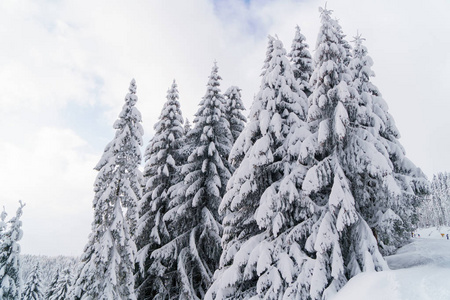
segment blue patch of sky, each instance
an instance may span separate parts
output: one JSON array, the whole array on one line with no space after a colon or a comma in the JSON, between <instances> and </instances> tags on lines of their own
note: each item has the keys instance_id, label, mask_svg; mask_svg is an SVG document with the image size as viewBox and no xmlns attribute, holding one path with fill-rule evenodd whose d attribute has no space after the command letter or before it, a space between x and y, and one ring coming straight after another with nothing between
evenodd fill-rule
<instances>
[{"instance_id":1,"label":"blue patch of sky","mask_svg":"<svg viewBox=\"0 0 450 300\"><path fill-rule=\"evenodd\" d=\"M103 149L104 146L113 138L114 130L107 120L106 113L110 108L95 100L100 98L101 89L104 84L102 78L95 76L88 76L93 85L88 91L89 97L93 99L93 101L80 102L78 101L69 101L61 113L62 122L64 126L72 129L82 138L87 141L91 150Z\"/></svg>"},{"instance_id":2,"label":"blue patch of sky","mask_svg":"<svg viewBox=\"0 0 450 300\"><path fill-rule=\"evenodd\" d=\"M74 102L69 102L61 114L65 127L71 128L78 135L86 141L90 150L97 151L105 146L113 137L113 133L112 124L108 124L105 117L105 113L107 108L97 103L95 104L81 104Z\"/></svg>"},{"instance_id":3,"label":"blue patch of sky","mask_svg":"<svg viewBox=\"0 0 450 300\"><path fill-rule=\"evenodd\" d=\"M257 3L253 0L211 0L214 6L214 10L219 19L223 22L226 27L226 22L231 22L239 24L242 28L239 28L247 34L257 37L267 36L266 26L255 13L252 9L252 5L265 5L263 4L269 0L262 0Z\"/></svg>"}]
</instances>

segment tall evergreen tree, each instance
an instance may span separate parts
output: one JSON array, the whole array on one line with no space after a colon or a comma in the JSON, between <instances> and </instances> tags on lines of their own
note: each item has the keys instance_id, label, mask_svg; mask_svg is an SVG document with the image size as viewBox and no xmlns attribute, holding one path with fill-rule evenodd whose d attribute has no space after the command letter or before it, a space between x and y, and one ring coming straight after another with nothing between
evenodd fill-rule
<instances>
[{"instance_id":1,"label":"tall evergreen tree","mask_svg":"<svg viewBox=\"0 0 450 300\"><path fill-rule=\"evenodd\" d=\"M434 175L431 185L431 197L435 213L434 216L434 225L439 227L442 226L450 226L450 178L449 173L443 172L445 173L439 173Z\"/></svg>"},{"instance_id":2,"label":"tall evergreen tree","mask_svg":"<svg viewBox=\"0 0 450 300\"><path fill-rule=\"evenodd\" d=\"M419 227L427 227L434 226L438 227L443 226L450 226L450 178L449 173L446 172L434 174L431 184L431 195L424 200L419 209L420 213Z\"/></svg>"},{"instance_id":3,"label":"tall evergreen tree","mask_svg":"<svg viewBox=\"0 0 450 300\"><path fill-rule=\"evenodd\" d=\"M209 77L206 93L199 105L199 109L195 116L194 127L189 133L188 137L194 147L182 169L182 174L184 178L184 186L173 190L174 196L171 201L169 210L165 215L163 219L170 223L168 231L173 233L170 242L153 252L152 257L159 259L169 267L166 272L167 276L166 284L167 290L166 294L158 296L173 299L202 299L212 280L213 273L216 269L221 252L220 238L222 230L218 213L218 207L225 190L226 185L230 175L230 167L226 159L230 150L231 144L228 123L223 115L223 97L220 92L220 82L221 78L218 74L218 68L215 64Z\"/></svg>"},{"instance_id":4,"label":"tall evergreen tree","mask_svg":"<svg viewBox=\"0 0 450 300\"><path fill-rule=\"evenodd\" d=\"M29 277L24 289L21 299L26 300L44 300L45 298L42 289L42 284L41 280L40 275L39 265L37 264L32 272ZM19 298L14 298L17 299Z\"/></svg>"},{"instance_id":5,"label":"tall evergreen tree","mask_svg":"<svg viewBox=\"0 0 450 300\"><path fill-rule=\"evenodd\" d=\"M225 98L225 116L229 123L232 139L231 141L233 145L245 126L246 121L246 117L242 113L245 109L244 105L241 99L241 89L236 86L230 86L224 94Z\"/></svg>"},{"instance_id":6,"label":"tall evergreen tree","mask_svg":"<svg viewBox=\"0 0 450 300\"><path fill-rule=\"evenodd\" d=\"M61 272L62 273L58 272L57 280L55 280L55 283L51 285L52 287L47 294L46 300L61 300L70 299L70 293L72 286L72 278L71 273L69 269L66 269Z\"/></svg>"},{"instance_id":7,"label":"tall evergreen tree","mask_svg":"<svg viewBox=\"0 0 450 300\"><path fill-rule=\"evenodd\" d=\"M309 46L305 41L305 37L301 32L299 27L297 24L295 36L292 43L291 51L288 55L290 59L292 65L294 76L300 85L300 88L308 97L311 93L309 82L310 78L313 71L313 67L312 60L309 50L308 51Z\"/></svg>"},{"instance_id":8,"label":"tall evergreen tree","mask_svg":"<svg viewBox=\"0 0 450 300\"><path fill-rule=\"evenodd\" d=\"M398 140L400 136L392 116L388 113L388 107L376 86L369 79L375 75L371 68L373 64L372 60L368 54L366 47L362 44L363 40L359 34L355 39L355 46L352 60L349 65L352 77L351 85L357 92L357 107L353 112L354 123L366 129L366 140L372 142L379 153L376 155L385 162L383 175L372 171L361 172L353 178L354 184L354 192L358 201L358 207L377 238L382 254L390 254L410 239L410 233L416 225L418 217L416 211L422 199L428 192L428 183L423 172L405 157L405 152Z\"/></svg>"},{"instance_id":9,"label":"tall evergreen tree","mask_svg":"<svg viewBox=\"0 0 450 300\"><path fill-rule=\"evenodd\" d=\"M228 184L228 189L220 206L220 213L224 215L224 234L222 240L224 248L220 262L220 269L213 285L208 292L206 299L247 299L253 297L257 299L280 299L293 278L293 267L295 263L290 256L286 236L293 224L296 211L293 197L289 197L290 184L285 181L295 165L298 155L290 149L292 145L302 141L307 135L308 131L304 129L307 110L307 100L294 76L292 68L281 41L269 37L269 44L259 92L256 96L251 109L249 122L235 143L230 159L243 156L242 162L233 175Z\"/></svg>"},{"instance_id":10,"label":"tall evergreen tree","mask_svg":"<svg viewBox=\"0 0 450 300\"><path fill-rule=\"evenodd\" d=\"M55 295L55 291L58 283L60 274L60 270L58 268L50 283L47 289L46 294L46 299L49 299Z\"/></svg>"},{"instance_id":11,"label":"tall evergreen tree","mask_svg":"<svg viewBox=\"0 0 450 300\"><path fill-rule=\"evenodd\" d=\"M314 260L314 266L311 273L309 295L313 299L328 299L338 291L350 278L363 271L382 270L388 267L380 253L368 216L385 202L384 195L389 195L390 199L396 199L401 196L402 183L396 180L398 173L388 149L379 138L377 123L371 107L360 87L352 81L352 74L347 66L348 55L344 44L342 31L337 21L331 19L331 11L320 8L322 25L318 37L315 56L315 70L311 78L313 92L310 97L310 105L307 118L312 134L303 142L299 160L304 164L313 163L306 174L302 187L303 196L308 197L316 204L312 232L305 242L305 250ZM422 178L413 179L415 170L411 170L410 182L422 183ZM412 191L411 185L407 190ZM367 72L367 67L362 71Z\"/></svg>"},{"instance_id":12,"label":"tall evergreen tree","mask_svg":"<svg viewBox=\"0 0 450 300\"><path fill-rule=\"evenodd\" d=\"M352 174L374 169L377 176L384 163L376 159L377 151L375 147L364 139L366 134L363 129L354 124L353 113L357 106L354 99L356 92L349 87L350 75L345 63L346 51L342 44L342 36L331 17L331 11L320 8L322 25L317 40L315 58L315 70L311 78L313 92L310 97L310 105L308 113L308 120L312 134L303 142L300 158L303 163L315 162L306 174L302 188L304 196L312 199L316 206L312 233L305 242L305 251L315 258L311 278L309 295L313 299L327 299L341 288L352 277L361 271L382 270L387 266L378 250L375 239L369 227L359 211L353 190ZM357 159L362 160L356 163Z\"/></svg>"},{"instance_id":13,"label":"tall evergreen tree","mask_svg":"<svg viewBox=\"0 0 450 300\"><path fill-rule=\"evenodd\" d=\"M139 299L150 299L159 293L163 293L166 288L161 274L165 273L164 264L159 260L151 259L151 252L170 241L170 234L163 218L167 210L170 199L169 189L183 180L180 174L182 162L184 163L182 150L184 133L182 113L180 109L179 96L175 80L167 94L167 98L158 121L154 126L155 134L148 146L145 155L146 164L143 177L147 180L146 193L140 202L141 207L138 234L138 260L140 267L140 273L138 273Z\"/></svg>"},{"instance_id":14,"label":"tall evergreen tree","mask_svg":"<svg viewBox=\"0 0 450 300\"><path fill-rule=\"evenodd\" d=\"M187 134L192 128L190 121L189 122L188 118L185 119L184 128L184 135L188 135Z\"/></svg>"},{"instance_id":15,"label":"tall evergreen tree","mask_svg":"<svg viewBox=\"0 0 450 300\"><path fill-rule=\"evenodd\" d=\"M142 175L138 168L141 158L140 147L142 143L143 130L141 124L141 114L135 106L137 101L135 80L133 78L129 88L129 92L126 96L124 105L118 119L114 124L116 131L115 137L105 148L104 154L95 168L98 172L94 187L95 195L93 203L94 211L94 220L92 224L92 231L82 257L82 266L75 283L75 291L76 299L136 299L134 291L134 280L133 276L136 248L133 238L137 221L137 202L141 197L141 190L143 182Z\"/></svg>"},{"instance_id":16,"label":"tall evergreen tree","mask_svg":"<svg viewBox=\"0 0 450 300\"><path fill-rule=\"evenodd\" d=\"M19 299L22 289L20 254L20 246L18 243L21 239L23 235L22 226L22 222L20 219L22 215L24 204L19 200L19 208L17 209L15 217L8 221L9 227L3 232L1 241L0 242L0 299L8 300ZM1 225L4 229L7 226L4 222L7 213L4 210L1 215Z\"/></svg>"}]
</instances>

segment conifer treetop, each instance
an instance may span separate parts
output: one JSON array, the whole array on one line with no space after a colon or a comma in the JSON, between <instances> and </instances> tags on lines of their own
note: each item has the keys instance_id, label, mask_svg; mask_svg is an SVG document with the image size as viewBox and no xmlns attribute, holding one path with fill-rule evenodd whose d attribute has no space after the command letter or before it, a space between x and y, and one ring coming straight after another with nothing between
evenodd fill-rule
<instances>
[{"instance_id":1,"label":"conifer treetop","mask_svg":"<svg viewBox=\"0 0 450 300\"><path fill-rule=\"evenodd\" d=\"M217 208L223 195L228 180L230 176L230 166L227 160L229 150L231 145L229 124L224 115L224 97L220 92L220 76L215 62L209 75L205 94L200 103L194 119L194 127L187 133L186 140L189 145L188 156L184 161L181 169L182 181L171 188L169 210L163 215L163 220L171 229L170 240L159 248L152 251L151 258L157 261L163 261L168 275L160 279L163 283L163 287L158 293L158 297L165 298L169 293L173 298L188 299L201 299L211 282L218 263L221 250L220 237L222 228Z\"/></svg>"},{"instance_id":2,"label":"conifer treetop","mask_svg":"<svg viewBox=\"0 0 450 300\"><path fill-rule=\"evenodd\" d=\"M141 148L143 131L141 123L141 114L135 106L138 99L136 95L136 83L134 78L130 84L128 93L118 119L113 126L116 130L115 138L106 146L103 154L95 169L99 171L94 184L94 190L95 194L93 202L94 212L94 220L92 224L92 231L82 257L82 266L75 284L75 299L82 299L89 297L103 300L115 298L120 299L135 299L133 274L135 261L136 248L134 239L138 218L138 200L142 195L143 178L138 166L141 160Z\"/></svg>"},{"instance_id":3,"label":"conifer treetop","mask_svg":"<svg viewBox=\"0 0 450 300\"><path fill-rule=\"evenodd\" d=\"M269 37L268 49L261 80L260 89L253 102L249 121L235 143L230 158L241 162L228 183L228 187L218 211L224 216L224 233L222 237L223 250L216 279L206 295L205 299L226 299L237 296L246 299L263 295L269 299L281 299L288 281L292 280L289 274L293 263L289 257L287 249L282 246L290 223L293 219L294 209L288 197L281 196L280 185L296 163L290 155L289 146L294 140L301 141L304 136L299 130L305 123L307 107L307 100L292 72L292 68L281 41L276 38Z\"/></svg>"},{"instance_id":4,"label":"conifer treetop","mask_svg":"<svg viewBox=\"0 0 450 300\"><path fill-rule=\"evenodd\" d=\"M159 119L154 126L155 132L146 149L144 174L146 181L145 193L140 202L140 218L138 224L137 239L138 253L136 259L141 272L136 276L140 298L153 298L155 294L165 289L161 274L164 273L165 268L163 263L158 259L153 259L150 254L170 241L170 233L164 220L164 216L168 209L171 198L171 189L182 181L181 170L181 165L185 162L182 150L184 139L183 117L180 109L179 96L175 79L167 92L166 101L161 111Z\"/></svg>"},{"instance_id":5,"label":"conifer treetop","mask_svg":"<svg viewBox=\"0 0 450 300\"><path fill-rule=\"evenodd\" d=\"M228 120L232 137L232 145L234 143L242 131L244 127L247 120L245 116L241 113L245 108L241 98L241 89L236 86L230 86L224 94L226 102L225 103L225 118Z\"/></svg>"},{"instance_id":6,"label":"conifer treetop","mask_svg":"<svg viewBox=\"0 0 450 300\"><path fill-rule=\"evenodd\" d=\"M309 83L310 78L313 71L312 60L311 55L308 50L309 46L305 41L306 40L300 30L300 27L297 25L294 39L293 39L291 47L291 51L288 55L292 63L294 76L300 84L300 88L308 97L311 93Z\"/></svg>"}]
</instances>

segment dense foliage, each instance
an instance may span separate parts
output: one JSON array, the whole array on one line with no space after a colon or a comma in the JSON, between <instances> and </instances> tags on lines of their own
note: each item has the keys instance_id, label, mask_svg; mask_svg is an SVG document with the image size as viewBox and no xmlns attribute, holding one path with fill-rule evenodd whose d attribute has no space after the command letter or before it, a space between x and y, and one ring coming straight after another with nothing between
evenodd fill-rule
<instances>
[{"instance_id":1,"label":"dense foliage","mask_svg":"<svg viewBox=\"0 0 450 300\"><path fill-rule=\"evenodd\" d=\"M24 267L20 267L20 248L22 203L14 218L6 222L6 212L0 213L0 299L45 299L132 299L330 299L353 277L362 272L387 270L387 265L383 257L405 244L418 224L441 226L450 224L450 176L446 173L436 174L430 187L425 175L407 157L399 140L400 134L379 90L372 82L372 61L360 35L355 36L353 49L338 21L332 18L330 10L320 8L321 25L312 58L306 40L297 25L289 54L278 38L269 36L259 87L246 119L240 87L231 86L222 94L218 66L214 64L192 125L183 119L177 84L173 82L144 155L144 172L140 172L142 139L141 113L137 110L136 82L132 80L118 119L114 124L115 136L107 145L96 169L98 173L94 186L92 230L80 261L75 259L23 256ZM22 293L22 276L27 283Z\"/></svg>"}]
</instances>

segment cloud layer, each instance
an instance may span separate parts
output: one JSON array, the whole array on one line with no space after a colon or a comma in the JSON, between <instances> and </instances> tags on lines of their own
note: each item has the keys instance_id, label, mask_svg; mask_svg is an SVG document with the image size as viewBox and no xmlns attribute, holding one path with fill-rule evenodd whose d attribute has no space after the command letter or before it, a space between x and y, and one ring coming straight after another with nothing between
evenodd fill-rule
<instances>
[{"instance_id":1,"label":"cloud layer","mask_svg":"<svg viewBox=\"0 0 450 300\"><path fill-rule=\"evenodd\" d=\"M242 87L245 104L249 108L260 83L259 74L264 61L267 34L277 34L289 50L297 23L301 28L313 53L319 24L318 1L271 0L259 1L217 0L173 1L97 1L90 3L72 0L48 1L25 0L21 1L6 0L0 2L0 37L3 46L0 58L0 127L0 180L2 187L0 201L12 216L20 199L27 203L23 216L24 224L23 253L80 255L90 230L92 187L96 173L92 169L101 155L104 146L113 136L112 124L120 111L131 77L137 80L139 101L137 105L144 117L145 143L150 139L171 81L175 78L179 86L182 111L191 120L204 93L213 61L217 60L222 78L222 91L232 84ZM447 50L450 45L450 22L446 15L450 8L449 1L364 1L337 0L328 2L328 7L333 9L349 39L359 30L367 40L366 44L374 62L375 82L383 94L398 125L408 157L430 175L438 171L450 170L450 161L448 157L450 121L446 114L450 108L450 88L446 81L450 74L450 58Z\"/></svg>"}]
</instances>

